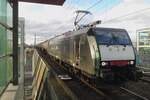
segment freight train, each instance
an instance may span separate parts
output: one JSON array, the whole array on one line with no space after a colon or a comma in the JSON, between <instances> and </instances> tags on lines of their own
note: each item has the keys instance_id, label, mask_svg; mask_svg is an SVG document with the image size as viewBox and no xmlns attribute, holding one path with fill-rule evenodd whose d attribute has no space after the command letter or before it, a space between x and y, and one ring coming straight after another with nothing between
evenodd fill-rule
<instances>
[{"instance_id":1,"label":"freight train","mask_svg":"<svg viewBox=\"0 0 150 100\"><path fill-rule=\"evenodd\" d=\"M69 72L81 78L87 79L93 81L99 80L110 81L116 80L129 79L133 80L138 79L139 73L140 73L138 69L136 67L136 54L133 45L129 36L126 30L124 29L107 28L91 27L87 27L73 31L66 32L62 34L48 40L44 42L39 44L38 46L43 48L55 59L63 64L67 68Z\"/></svg>"}]
</instances>

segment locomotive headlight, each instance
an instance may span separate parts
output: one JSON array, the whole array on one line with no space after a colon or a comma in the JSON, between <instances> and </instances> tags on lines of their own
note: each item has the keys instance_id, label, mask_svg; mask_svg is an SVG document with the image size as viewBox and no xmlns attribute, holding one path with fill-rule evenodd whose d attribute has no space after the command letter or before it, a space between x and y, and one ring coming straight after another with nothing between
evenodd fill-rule
<instances>
[{"instance_id":1,"label":"locomotive headlight","mask_svg":"<svg viewBox=\"0 0 150 100\"><path fill-rule=\"evenodd\" d=\"M134 63L134 61L130 61L130 64L133 65Z\"/></svg>"},{"instance_id":2,"label":"locomotive headlight","mask_svg":"<svg viewBox=\"0 0 150 100\"><path fill-rule=\"evenodd\" d=\"M101 65L103 66L105 66L109 63L105 62L102 62Z\"/></svg>"}]
</instances>

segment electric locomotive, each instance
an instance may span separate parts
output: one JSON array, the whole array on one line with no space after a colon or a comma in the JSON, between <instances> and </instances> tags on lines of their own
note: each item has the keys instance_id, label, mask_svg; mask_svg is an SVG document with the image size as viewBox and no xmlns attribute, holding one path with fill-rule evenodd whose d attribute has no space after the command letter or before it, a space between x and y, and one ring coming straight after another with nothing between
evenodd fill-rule
<instances>
[{"instance_id":1,"label":"electric locomotive","mask_svg":"<svg viewBox=\"0 0 150 100\"><path fill-rule=\"evenodd\" d=\"M130 38L126 30L125 29L105 28L96 27L90 26L92 27L87 27L73 31L71 31L67 32L48 40L47 41L40 44L40 46L46 49L48 53L67 68L69 72L81 78L92 80L97 80L102 79L100 80L108 81L124 79L130 79L134 80L138 78L138 75L139 71L136 67L136 56L134 48Z\"/></svg>"}]
</instances>

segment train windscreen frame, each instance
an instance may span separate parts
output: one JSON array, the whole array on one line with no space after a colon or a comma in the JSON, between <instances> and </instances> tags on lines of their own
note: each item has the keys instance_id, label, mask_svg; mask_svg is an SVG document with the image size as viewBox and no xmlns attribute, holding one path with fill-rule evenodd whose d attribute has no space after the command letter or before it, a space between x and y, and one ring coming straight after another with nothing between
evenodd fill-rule
<instances>
[{"instance_id":1,"label":"train windscreen frame","mask_svg":"<svg viewBox=\"0 0 150 100\"><path fill-rule=\"evenodd\" d=\"M102 45L131 45L132 44L128 34L125 30L119 29L95 29L94 32L95 30L95 35L97 43L97 44Z\"/></svg>"}]
</instances>

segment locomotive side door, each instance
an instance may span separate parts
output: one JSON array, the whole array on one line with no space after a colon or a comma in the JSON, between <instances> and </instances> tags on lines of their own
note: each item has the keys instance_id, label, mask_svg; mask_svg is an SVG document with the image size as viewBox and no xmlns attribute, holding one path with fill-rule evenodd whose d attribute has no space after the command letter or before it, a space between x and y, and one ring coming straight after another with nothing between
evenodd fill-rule
<instances>
[{"instance_id":1,"label":"locomotive side door","mask_svg":"<svg viewBox=\"0 0 150 100\"><path fill-rule=\"evenodd\" d=\"M76 38L74 42L74 50L75 60L76 64L75 62L76 66L79 66L80 62L80 38Z\"/></svg>"}]
</instances>

